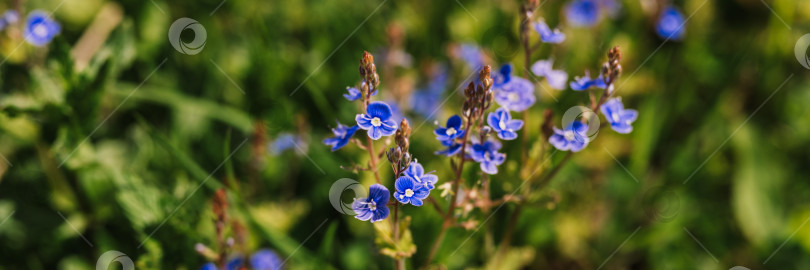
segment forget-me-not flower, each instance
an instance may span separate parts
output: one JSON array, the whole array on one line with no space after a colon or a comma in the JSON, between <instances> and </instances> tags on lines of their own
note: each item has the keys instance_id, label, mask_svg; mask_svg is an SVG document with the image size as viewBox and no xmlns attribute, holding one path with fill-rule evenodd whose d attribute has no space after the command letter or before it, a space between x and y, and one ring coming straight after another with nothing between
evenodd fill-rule
<instances>
[{"instance_id":1,"label":"forget-me-not flower","mask_svg":"<svg viewBox=\"0 0 810 270\"><path fill-rule=\"evenodd\" d=\"M512 140L518 137L516 132L522 128L523 124L523 120L512 120L509 111L503 108L498 108L495 112L489 113L487 118L487 122L489 126L493 128L498 137L504 140Z\"/></svg>"},{"instance_id":2,"label":"forget-me-not flower","mask_svg":"<svg viewBox=\"0 0 810 270\"><path fill-rule=\"evenodd\" d=\"M390 212L387 206L390 196L389 191L385 186L378 184L374 184L370 186L368 196L367 198L355 199L352 205L352 209L356 213L355 218L364 221L370 220L372 223L387 218Z\"/></svg>"},{"instance_id":3,"label":"forget-me-not flower","mask_svg":"<svg viewBox=\"0 0 810 270\"><path fill-rule=\"evenodd\" d=\"M638 112L632 109L625 109L620 98L611 98L601 106L601 111L610 124L612 129L618 133L625 134L632 132L633 129L632 124L637 118Z\"/></svg>"},{"instance_id":4,"label":"forget-me-not flower","mask_svg":"<svg viewBox=\"0 0 810 270\"><path fill-rule=\"evenodd\" d=\"M588 127L589 126L579 121L574 121L562 130L554 127L554 134L549 137L549 142L556 148L563 151L568 151L577 152L581 150L589 143L590 139L587 135Z\"/></svg>"},{"instance_id":5,"label":"forget-me-not flower","mask_svg":"<svg viewBox=\"0 0 810 270\"><path fill-rule=\"evenodd\" d=\"M412 111L427 119L431 119L435 117L434 115L437 110L436 109L439 105L443 93L448 80L448 74L447 69L444 65L440 65L436 70L425 88L414 92L411 96L410 103Z\"/></svg>"},{"instance_id":6,"label":"forget-me-not flower","mask_svg":"<svg viewBox=\"0 0 810 270\"><path fill-rule=\"evenodd\" d=\"M587 72L583 77L575 77L575 80L570 83L571 89L577 91L581 91L586 90L592 87L602 88L603 89L607 87L602 76L601 75L594 79L591 79Z\"/></svg>"},{"instance_id":7,"label":"forget-me-not flower","mask_svg":"<svg viewBox=\"0 0 810 270\"><path fill-rule=\"evenodd\" d=\"M24 37L27 42L35 46L43 46L49 43L61 30L61 26L46 13L42 11L33 11L28 15L24 29Z\"/></svg>"},{"instance_id":8,"label":"forget-me-not flower","mask_svg":"<svg viewBox=\"0 0 810 270\"><path fill-rule=\"evenodd\" d=\"M542 42L547 43L552 43L557 44L563 42L565 39L565 34L562 33L556 28L552 30L542 19L534 23L534 29L539 33Z\"/></svg>"},{"instance_id":9,"label":"forget-me-not flower","mask_svg":"<svg viewBox=\"0 0 810 270\"><path fill-rule=\"evenodd\" d=\"M414 161L410 163L409 167L402 173L405 175L410 177L419 183L425 186L429 190L427 191L434 189L435 185L438 181L438 177L430 172L425 172L422 165Z\"/></svg>"},{"instance_id":10,"label":"forget-me-not flower","mask_svg":"<svg viewBox=\"0 0 810 270\"><path fill-rule=\"evenodd\" d=\"M285 151L291 149L296 150L296 153L303 154L307 152L308 148L308 144L299 136L294 134L288 133L280 133L274 141L268 144L268 151L270 155L275 156L279 155Z\"/></svg>"},{"instance_id":11,"label":"forget-me-not flower","mask_svg":"<svg viewBox=\"0 0 810 270\"><path fill-rule=\"evenodd\" d=\"M409 203L415 206L419 206L423 205L423 200L428 197L430 191L427 186L419 182L408 174L405 174L397 179L395 183L396 190L394 194L395 199L400 202L404 204L408 204Z\"/></svg>"},{"instance_id":12,"label":"forget-me-not flower","mask_svg":"<svg viewBox=\"0 0 810 270\"><path fill-rule=\"evenodd\" d=\"M461 117L457 115L454 115L448 119L444 128L440 126L433 131L438 141L444 142L449 141L453 141L464 136L465 132L462 128L462 124L463 122Z\"/></svg>"},{"instance_id":13,"label":"forget-me-not flower","mask_svg":"<svg viewBox=\"0 0 810 270\"><path fill-rule=\"evenodd\" d=\"M588 27L592 26L598 22L600 14L600 10L599 5L595 0L573 0L568 6L566 10L567 18L568 22L573 26L578 27Z\"/></svg>"},{"instance_id":14,"label":"forget-me-not flower","mask_svg":"<svg viewBox=\"0 0 810 270\"><path fill-rule=\"evenodd\" d=\"M498 170L497 166L501 164L505 161L506 154L497 152L501 148L501 144L499 142L492 140L488 140L480 143L477 142L472 145L470 152L470 157L477 162L479 162L481 170L486 173L492 175L497 174Z\"/></svg>"},{"instance_id":15,"label":"forget-me-not flower","mask_svg":"<svg viewBox=\"0 0 810 270\"><path fill-rule=\"evenodd\" d=\"M452 156L457 154L461 151L462 144L458 143L454 141L443 141L441 142L443 146L447 147L446 149L434 152L437 155Z\"/></svg>"},{"instance_id":16,"label":"forget-me-not flower","mask_svg":"<svg viewBox=\"0 0 810 270\"><path fill-rule=\"evenodd\" d=\"M250 258L251 269L256 270L277 270L281 269L283 261L276 253L269 249L264 249L254 252Z\"/></svg>"},{"instance_id":17,"label":"forget-me-not flower","mask_svg":"<svg viewBox=\"0 0 810 270\"><path fill-rule=\"evenodd\" d=\"M670 6L665 8L661 14L656 26L656 31L659 36L666 39L679 40L683 37L684 33L683 25L685 24L685 20L683 14L675 7Z\"/></svg>"},{"instance_id":18,"label":"forget-me-not flower","mask_svg":"<svg viewBox=\"0 0 810 270\"><path fill-rule=\"evenodd\" d=\"M345 146L350 140L354 133L358 130L359 126L355 125L350 127L342 125L341 123L337 122L337 127L332 129L332 131L335 137L324 139L323 142L324 144L332 146L331 151L335 151Z\"/></svg>"},{"instance_id":19,"label":"forget-me-not flower","mask_svg":"<svg viewBox=\"0 0 810 270\"><path fill-rule=\"evenodd\" d=\"M537 76L541 77L545 77L547 82L551 88L558 90L564 90L566 86L568 75L565 71L561 70L556 70L552 69L553 60L540 60L531 65L531 71Z\"/></svg>"},{"instance_id":20,"label":"forget-me-not flower","mask_svg":"<svg viewBox=\"0 0 810 270\"><path fill-rule=\"evenodd\" d=\"M493 89L495 96L495 100L500 106L512 111L520 112L525 110L532 106L535 103L536 99L534 95L534 85L526 79L515 76L511 76L511 65L504 65L501 69L499 73L493 76Z\"/></svg>"},{"instance_id":21,"label":"forget-me-not flower","mask_svg":"<svg viewBox=\"0 0 810 270\"><path fill-rule=\"evenodd\" d=\"M392 135L396 132L398 125L392 118L392 111L390 106L383 102L376 101L369 104L366 110L366 114L357 114L355 120L360 128L368 131L368 135L371 139L376 140L380 139L383 136L388 136Z\"/></svg>"}]
</instances>

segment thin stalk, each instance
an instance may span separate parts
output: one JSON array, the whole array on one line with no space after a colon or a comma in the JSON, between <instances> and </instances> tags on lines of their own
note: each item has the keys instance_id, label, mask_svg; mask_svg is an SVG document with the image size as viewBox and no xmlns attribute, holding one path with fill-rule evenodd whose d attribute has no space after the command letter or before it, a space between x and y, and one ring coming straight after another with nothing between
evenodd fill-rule
<instances>
[{"instance_id":1,"label":"thin stalk","mask_svg":"<svg viewBox=\"0 0 810 270\"><path fill-rule=\"evenodd\" d=\"M371 168L370 168L374 174L376 180L378 184L382 184L381 182L381 178L380 178L377 166L377 156L374 152L373 140L369 137L367 137L367 145L366 147L368 151L370 158Z\"/></svg>"}]
</instances>

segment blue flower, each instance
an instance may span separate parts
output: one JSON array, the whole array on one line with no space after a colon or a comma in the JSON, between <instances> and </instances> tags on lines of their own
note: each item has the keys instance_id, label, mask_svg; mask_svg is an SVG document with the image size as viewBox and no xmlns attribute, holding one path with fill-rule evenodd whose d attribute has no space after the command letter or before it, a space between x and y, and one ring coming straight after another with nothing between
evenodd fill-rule
<instances>
[{"instance_id":1,"label":"blue flower","mask_svg":"<svg viewBox=\"0 0 810 270\"><path fill-rule=\"evenodd\" d=\"M497 174L498 170L497 166L503 163L505 160L506 155L502 153L496 152L502 147L498 141L488 140L482 143L473 143L470 155L473 160L480 163L480 167L483 172L493 175Z\"/></svg>"},{"instance_id":2,"label":"blue flower","mask_svg":"<svg viewBox=\"0 0 810 270\"><path fill-rule=\"evenodd\" d=\"M467 63L470 68L476 70L480 68L484 65L484 62L481 51L476 45L469 43L465 43L460 45L460 57L463 61Z\"/></svg>"},{"instance_id":3,"label":"blue flower","mask_svg":"<svg viewBox=\"0 0 810 270\"><path fill-rule=\"evenodd\" d=\"M413 179L417 182L425 186L429 190L427 191L434 189L435 185L438 181L438 177L430 172L425 173L424 169L422 165L416 162L411 162L407 170L403 174Z\"/></svg>"},{"instance_id":4,"label":"blue flower","mask_svg":"<svg viewBox=\"0 0 810 270\"><path fill-rule=\"evenodd\" d=\"M493 77L493 89L496 101L500 106L513 111L519 112L527 109L535 103L536 99L534 95L534 85L529 81L523 78L511 76L511 65L506 64L502 67L499 74Z\"/></svg>"},{"instance_id":5,"label":"blue flower","mask_svg":"<svg viewBox=\"0 0 810 270\"><path fill-rule=\"evenodd\" d=\"M523 125L523 120L512 120L509 111L503 108L498 108L496 111L488 114L487 122L493 129L496 133L498 137L504 140L512 140L518 137L516 131L521 129Z\"/></svg>"},{"instance_id":6,"label":"blue flower","mask_svg":"<svg viewBox=\"0 0 810 270\"><path fill-rule=\"evenodd\" d=\"M439 127L434 130L434 134L437 136L436 139L442 142L451 141L460 138L464 136L465 132L462 128L462 124L463 122L461 117L457 115L454 115L448 119L446 123L446 127Z\"/></svg>"},{"instance_id":7,"label":"blue flower","mask_svg":"<svg viewBox=\"0 0 810 270\"><path fill-rule=\"evenodd\" d=\"M400 202L404 204L408 204L409 203L415 206L419 206L423 205L423 200L429 196L429 189L423 184L419 182L412 177L406 174L398 178L395 183L396 191L394 194L395 199Z\"/></svg>"},{"instance_id":8,"label":"blue flower","mask_svg":"<svg viewBox=\"0 0 810 270\"><path fill-rule=\"evenodd\" d=\"M565 71L561 70L553 70L552 68L553 60L539 60L532 65L531 69L533 73L537 76L541 77L545 77L547 82L551 88L558 90L564 90L566 86L568 75Z\"/></svg>"},{"instance_id":9,"label":"blue flower","mask_svg":"<svg viewBox=\"0 0 810 270\"><path fill-rule=\"evenodd\" d=\"M378 140L383 136L389 136L394 134L397 129L397 123L392 119L392 111L390 106L386 103L377 101L369 104L366 110L366 114L357 114L355 120L360 128L368 131L368 136L374 140Z\"/></svg>"},{"instance_id":10,"label":"blue flower","mask_svg":"<svg viewBox=\"0 0 810 270\"><path fill-rule=\"evenodd\" d=\"M332 131L335 136L336 137L324 139L323 142L324 144L332 146L331 151L335 151L345 146L350 140L353 135L357 130L360 127L356 125L351 127L345 126L338 122L337 127L332 129Z\"/></svg>"},{"instance_id":11,"label":"blue flower","mask_svg":"<svg viewBox=\"0 0 810 270\"><path fill-rule=\"evenodd\" d=\"M303 154L307 152L308 148L308 144L299 136L293 134L287 133L281 133L274 141L268 144L268 151L270 155L275 156L279 155L285 151L290 149L295 150L299 154Z\"/></svg>"},{"instance_id":12,"label":"blue flower","mask_svg":"<svg viewBox=\"0 0 810 270\"><path fill-rule=\"evenodd\" d=\"M244 259L240 256L233 258L226 263L226 267L224 268L227 270L240 270L244 264Z\"/></svg>"},{"instance_id":13,"label":"blue flower","mask_svg":"<svg viewBox=\"0 0 810 270\"><path fill-rule=\"evenodd\" d=\"M210 262L205 264L199 269L202 270L218 270L216 265L214 263L210 263Z\"/></svg>"},{"instance_id":14,"label":"blue flower","mask_svg":"<svg viewBox=\"0 0 810 270\"><path fill-rule=\"evenodd\" d=\"M362 98L362 93L358 88L352 87L348 87L346 88L348 93L343 95L347 100L352 101L358 100ZM374 91L371 95L371 96L375 96L379 91ZM361 82L361 88L364 84L365 86L365 81Z\"/></svg>"},{"instance_id":15,"label":"blue flower","mask_svg":"<svg viewBox=\"0 0 810 270\"><path fill-rule=\"evenodd\" d=\"M271 250L267 249L263 249L256 252L250 257L250 261L251 269L258 270L277 270L281 269L283 261L276 253Z\"/></svg>"},{"instance_id":16,"label":"blue flower","mask_svg":"<svg viewBox=\"0 0 810 270\"><path fill-rule=\"evenodd\" d=\"M620 98L612 98L602 105L601 111L610 124L612 129L618 133L625 134L632 132L633 129L632 124L637 118L638 112L632 109L625 109Z\"/></svg>"},{"instance_id":17,"label":"blue flower","mask_svg":"<svg viewBox=\"0 0 810 270\"><path fill-rule=\"evenodd\" d=\"M562 33L556 28L552 30L543 20L541 20L534 23L535 30L539 33L542 42L549 43L553 43L557 44L563 42L565 39L565 34Z\"/></svg>"},{"instance_id":18,"label":"blue flower","mask_svg":"<svg viewBox=\"0 0 810 270\"><path fill-rule=\"evenodd\" d=\"M28 15L24 30L24 36L26 41L35 46L43 46L49 43L61 30L61 26L46 13L42 11L33 11Z\"/></svg>"},{"instance_id":19,"label":"blue flower","mask_svg":"<svg viewBox=\"0 0 810 270\"><path fill-rule=\"evenodd\" d=\"M432 78L425 89L414 91L411 97L410 102L411 110L427 119L432 119L439 105L443 93L448 80L447 68L442 65L437 68Z\"/></svg>"},{"instance_id":20,"label":"blue flower","mask_svg":"<svg viewBox=\"0 0 810 270\"><path fill-rule=\"evenodd\" d=\"M600 13L599 5L596 1L592 0L575 0L569 4L566 10L567 18L568 22L573 26L578 27L588 27L592 26L598 22Z\"/></svg>"},{"instance_id":21,"label":"blue flower","mask_svg":"<svg viewBox=\"0 0 810 270\"><path fill-rule=\"evenodd\" d=\"M586 90L592 87L602 88L603 89L607 87L601 75L595 79L591 79L587 72L583 77L575 77L575 80L570 83L571 89L577 91L581 91Z\"/></svg>"},{"instance_id":22,"label":"blue flower","mask_svg":"<svg viewBox=\"0 0 810 270\"><path fill-rule=\"evenodd\" d=\"M563 151L568 151L577 152L581 150L589 143L590 139L586 133L588 130L588 126L578 121L574 121L567 127L563 131L555 127L554 130L554 134L549 138L549 142L556 148Z\"/></svg>"},{"instance_id":23,"label":"blue flower","mask_svg":"<svg viewBox=\"0 0 810 270\"><path fill-rule=\"evenodd\" d=\"M0 15L0 31L4 30L7 26L17 23L19 19L19 16L17 12L13 10L9 10Z\"/></svg>"},{"instance_id":24,"label":"blue flower","mask_svg":"<svg viewBox=\"0 0 810 270\"><path fill-rule=\"evenodd\" d=\"M671 6L664 9L657 23L656 27L656 31L659 36L666 39L680 40L684 36L684 31L683 27L685 23L685 20L683 15L679 10Z\"/></svg>"},{"instance_id":25,"label":"blue flower","mask_svg":"<svg viewBox=\"0 0 810 270\"><path fill-rule=\"evenodd\" d=\"M364 221L370 220L372 223L378 221L385 219L390 213L387 205L390 196L389 191L386 187L379 184L373 184L369 189L368 198L355 199L352 206L353 211L357 214L354 218Z\"/></svg>"},{"instance_id":26,"label":"blue flower","mask_svg":"<svg viewBox=\"0 0 810 270\"><path fill-rule=\"evenodd\" d=\"M447 147L446 149L438 151L435 152L436 155L440 155L451 156L458 154L461 150L462 144L458 143L454 141L442 141L442 145Z\"/></svg>"}]
</instances>

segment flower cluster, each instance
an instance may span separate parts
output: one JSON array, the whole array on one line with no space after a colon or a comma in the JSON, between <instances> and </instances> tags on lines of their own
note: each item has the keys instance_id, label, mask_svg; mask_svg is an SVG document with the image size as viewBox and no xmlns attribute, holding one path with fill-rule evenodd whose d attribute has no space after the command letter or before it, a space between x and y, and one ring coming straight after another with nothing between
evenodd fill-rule
<instances>
[{"instance_id":1,"label":"flower cluster","mask_svg":"<svg viewBox=\"0 0 810 270\"><path fill-rule=\"evenodd\" d=\"M601 75L595 79L590 79L586 73L585 77L576 79L576 81L571 83L572 90L582 91L594 87L605 89L599 101L592 100L592 107L594 111L601 111L612 129L617 132L622 134L626 134L632 132L632 124L636 119L638 115L637 111L630 109L625 109L620 97L612 98L614 86L613 85L622 70L620 63L621 57L621 53L617 46L608 52L608 62L603 64ZM585 148L590 141L589 133L589 126L585 123L576 121L567 124L563 129L553 128L553 133L549 137L549 143L559 150L577 152Z\"/></svg>"},{"instance_id":2,"label":"flower cluster","mask_svg":"<svg viewBox=\"0 0 810 270\"><path fill-rule=\"evenodd\" d=\"M340 124L332 130L335 137L324 139L324 144L331 146L331 150L335 151L347 145L356 131L360 129L367 131L368 145L363 145L357 140L358 147L368 151L371 159L368 170L372 170L377 178L378 183L370 186L368 196L364 198L356 198L352 204L352 209L356 213L355 218L360 220L374 222L386 219L390 213L389 207L390 191L383 184L377 173L376 165L378 153L374 152L373 143L384 137L395 135L395 145L385 150L386 156L391 165L396 177L394 197L398 203L421 206L439 179L430 172L426 173L421 164L417 163L409 152L411 129L408 120L403 117L396 117L397 112L386 102L370 100L378 93L379 79L372 55L365 51L361 60L359 71L362 80L358 88L347 87L348 93L343 96L350 101L359 101L363 104L364 112L355 116L356 125L351 127ZM399 125L394 119L401 118ZM395 207L400 206L395 203Z\"/></svg>"}]
</instances>

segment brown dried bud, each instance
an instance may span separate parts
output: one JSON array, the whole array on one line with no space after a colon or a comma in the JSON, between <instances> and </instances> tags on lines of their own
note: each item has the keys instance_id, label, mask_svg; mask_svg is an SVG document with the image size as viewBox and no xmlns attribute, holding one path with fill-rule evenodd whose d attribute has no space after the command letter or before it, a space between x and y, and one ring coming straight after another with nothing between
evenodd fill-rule
<instances>
[{"instance_id":1,"label":"brown dried bud","mask_svg":"<svg viewBox=\"0 0 810 270\"><path fill-rule=\"evenodd\" d=\"M469 100L468 100L464 102L462 108L462 114L466 117L464 118L469 118L471 117L472 109L472 105Z\"/></svg>"},{"instance_id":2,"label":"brown dried bud","mask_svg":"<svg viewBox=\"0 0 810 270\"><path fill-rule=\"evenodd\" d=\"M409 125L409 123L407 119L403 118L400 124L400 130L402 130L404 134L405 137L410 137L411 133L411 129Z\"/></svg>"},{"instance_id":3,"label":"brown dried bud","mask_svg":"<svg viewBox=\"0 0 810 270\"><path fill-rule=\"evenodd\" d=\"M393 147L391 148L390 148L387 154L387 157L390 163L395 164L397 164L401 158L402 156L402 150L398 147Z\"/></svg>"},{"instance_id":4,"label":"brown dried bud","mask_svg":"<svg viewBox=\"0 0 810 270\"><path fill-rule=\"evenodd\" d=\"M492 78L491 77L491 66L487 65L479 72L479 79L485 90L487 90L491 89L493 82Z\"/></svg>"},{"instance_id":5,"label":"brown dried bud","mask_svg":"<svg viewBox=\"0 0 810 270\"><path fill-rule=\"evenodd\" d=\"M474 82L469 82L468 86L465 88L464 93L465 97L469 98L468 99L474 96L475 90L475 86Z\"/></svg>"}]
</instances>

